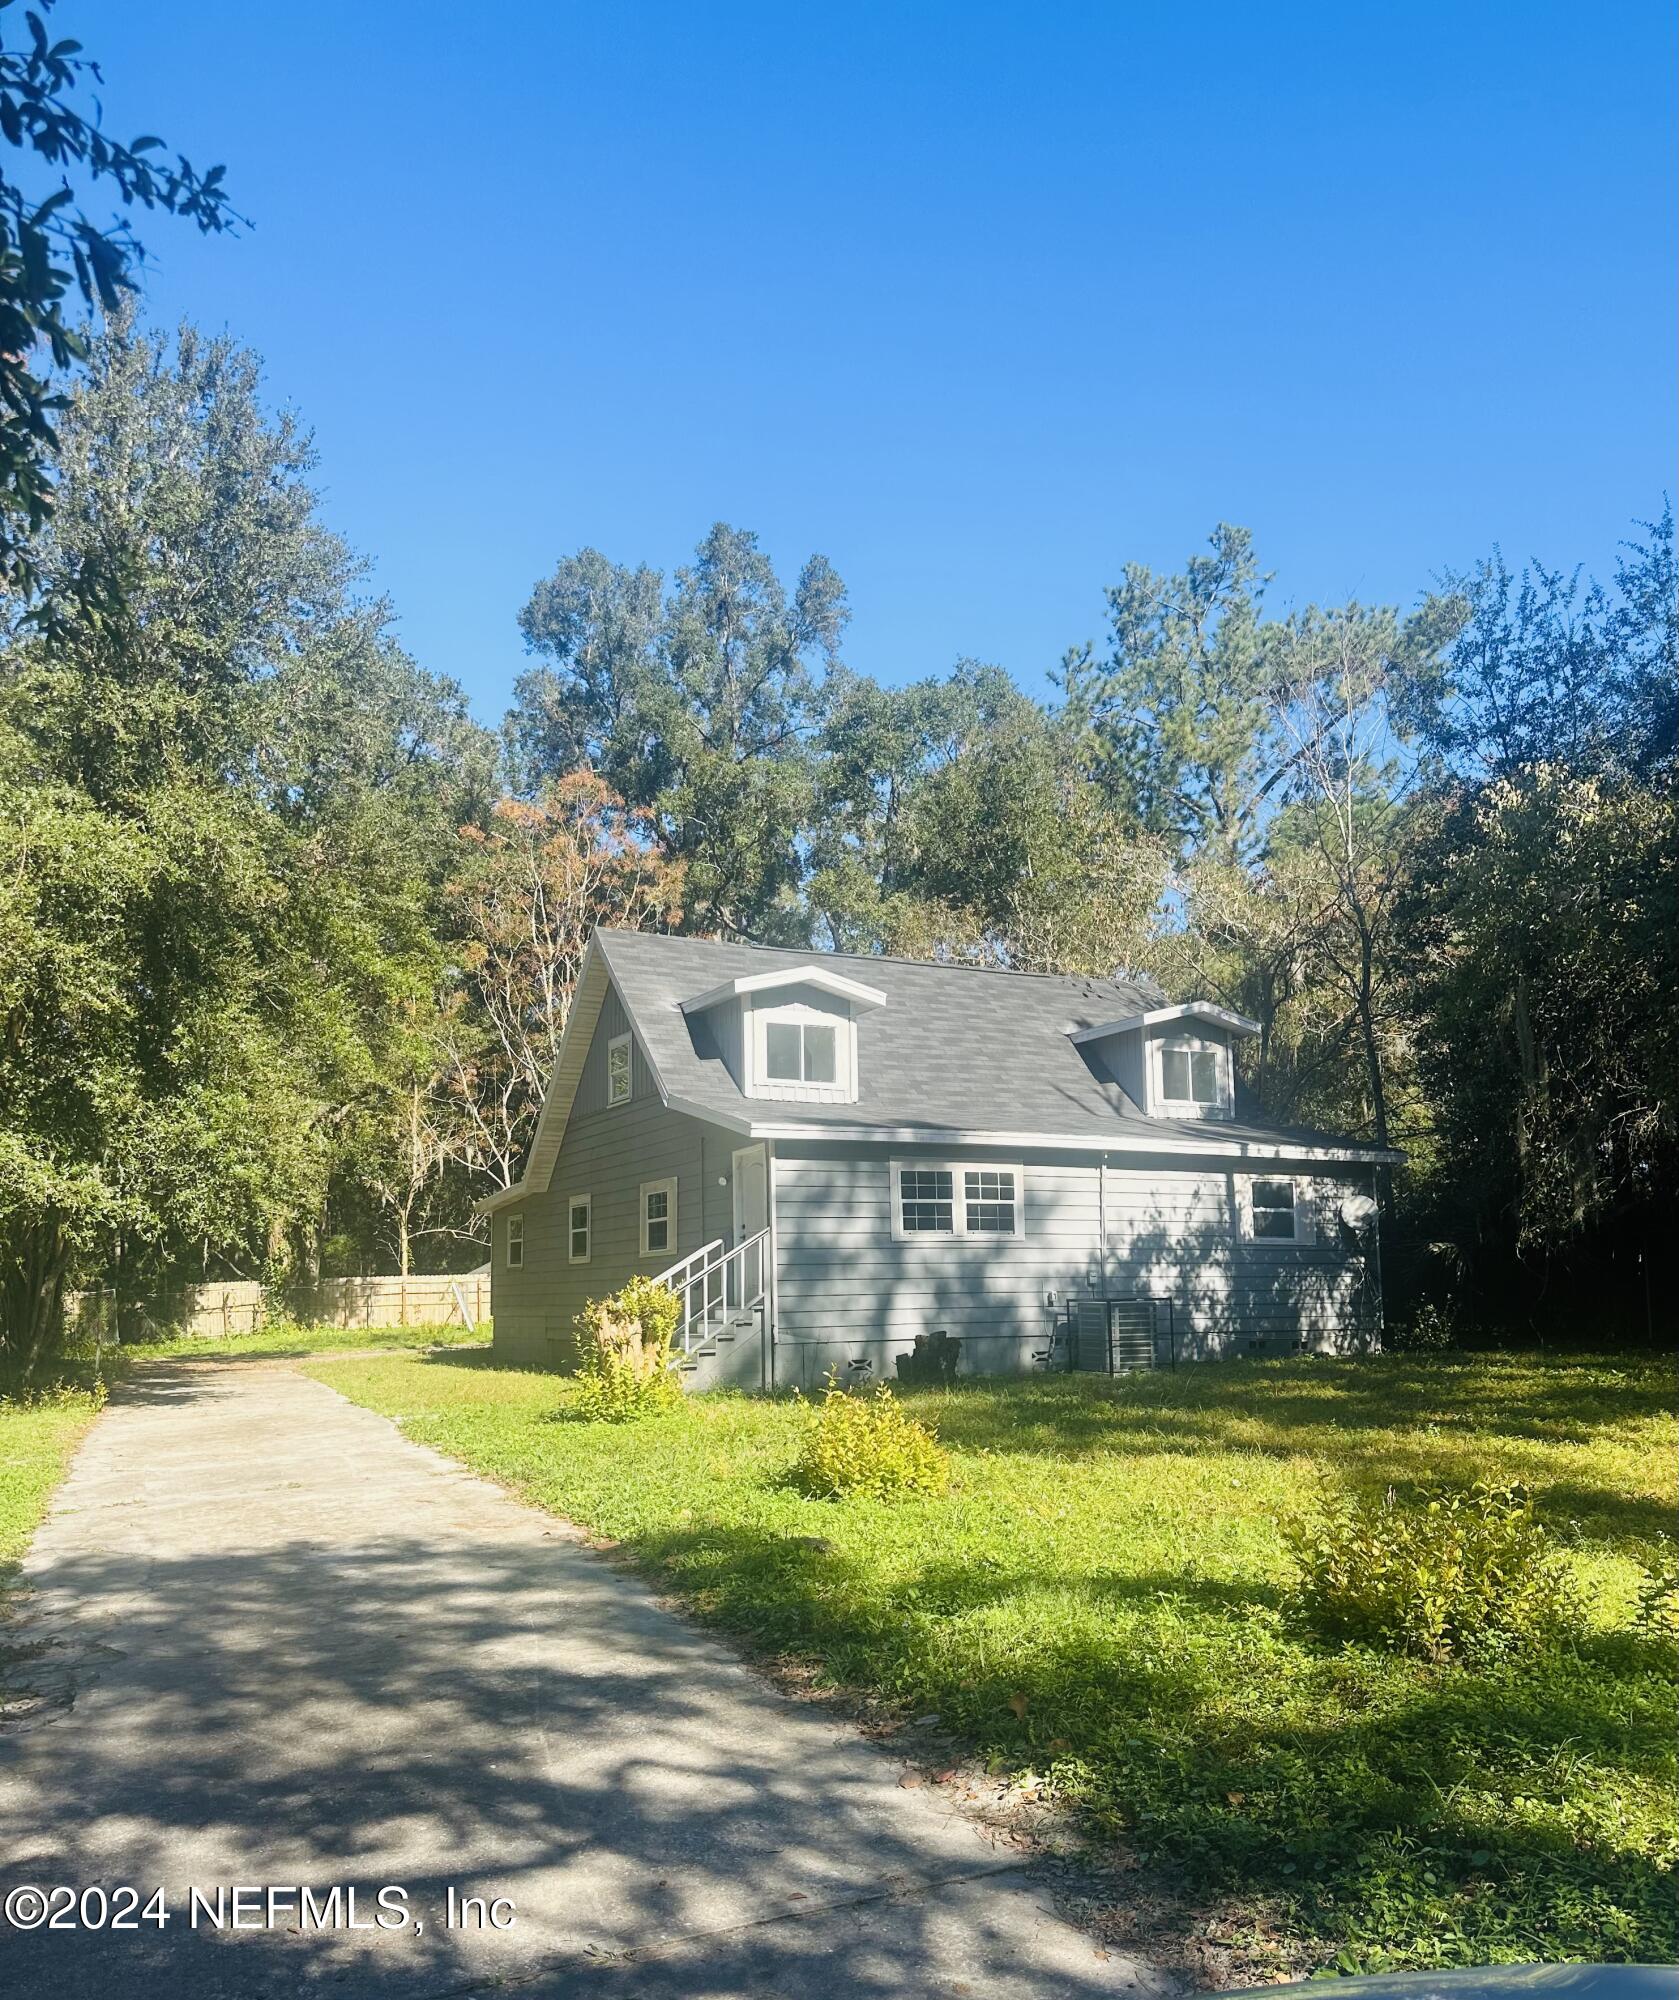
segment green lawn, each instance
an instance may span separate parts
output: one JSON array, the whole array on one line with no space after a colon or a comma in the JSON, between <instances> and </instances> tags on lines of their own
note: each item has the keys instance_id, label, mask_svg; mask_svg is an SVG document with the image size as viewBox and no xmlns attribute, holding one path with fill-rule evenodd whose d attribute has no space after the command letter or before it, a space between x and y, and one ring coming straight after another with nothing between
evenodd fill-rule
<instances>
[{"instance_id":1,"label":"green lawn","mask_svg":"<svg viewBox=\"0 0 1679 2000\"><path fill-rule=\"evenodd\" d=\"M487 1349L492 1335L487 1321L471 1331L457 1324L400 1327L344 1328L329 1325L281 1323L230 1336L181 1336L148 1343L126 1343L117 1351L122 1362L188 1355L211 1359L226 1355L263 1354L277 1356L297 1356L348 1349L408 1349L438 1346Z\"/></svg>"},{"instance_id":2,"label":"green lawn","mask_svg":"<svg viewBox=\"0 0 1679 2000\"><path fill-rule=\"evenodd\" d=\"M102 1405L102 1395L84 1390L61 1390L34 1400L16 1401L0 1397L0 1602L45 1511L52 1492L67 1472L72 1455Z\"/></svg>"},{"instance_id":3,"label":"green lawn","mask_svg":"<svg viewBox=\"0 0 1679 2000\"><path fill-rule=\"evenodd\" d=\"M1644 1571L1674 1557L1675 1384L1665 1368L1624 1359L1312 1360L1220 1364L1121 1381L1032 1378L905 1395L956 1452L956 1486L947 1498L894 1503L804 1500L786 1482L805 1415L797 1402L712 1395L636 1427L570 1421L570 1385L459 1354L314 1364L317 1377L538 1503L619 1541L626 1556L707 1619L828 1684L912 1717L928 1712L1001 1771L1037 1773L1128 1864L1115 1902L1136 1882L1246 1929L1246 1974L1568 1957L1661 1960L1674 1958L1674 1652L1627 1623ZM1280 1521L1322 1489L1485 1477L1526 1481L1567 1548L1591 1606L1585 1626L1555 1650L1472 1671L1320 1643L1291 1625Z\"/></svg>"}]
</instances>

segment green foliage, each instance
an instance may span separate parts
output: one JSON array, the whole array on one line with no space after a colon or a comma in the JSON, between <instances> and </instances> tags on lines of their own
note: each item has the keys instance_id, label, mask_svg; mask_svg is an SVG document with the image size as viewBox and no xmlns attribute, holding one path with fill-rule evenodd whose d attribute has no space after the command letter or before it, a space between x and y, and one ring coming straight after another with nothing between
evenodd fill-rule
<instances>
[{"instance_id":1,"label":"green foliage","mask_svg":"<svg viewBox=\"0 0 1679 2000\"><path fill-rule=\"evenodd\" d=\"M1262 601L1269 578L1259 572L1249 531L1222 523L1209 539L1209 553L1192 557L1180 575L1163 576L1138 563L1126 564L1122 583L1107 590L1111 641L1105 660L1087 646L1068 655L1061 670L1069 714L1090 737L1097 765L1117 797L1138 803L1148 826L1185 852L1210 848L1228 862L1251 859L1259 845L1263 804L1277 765L1276 725L1268 700L1270 673L1262 639Z\"/></svg>"},{"instance_id":2,"label":"green foliage","mask_svg":"<svg viewBox=\"0 0 1679 2000\"><path fill-rule=\"evenodd\" d=\"M270 1318L254 1331L227 1335L165 1335L142 1341L125 1341L115 1355L118 1366L137 1361L184 1356L212 1359L230 1355L261 1354L289 1356L366 1349L489 1348L493 1330L486 1320L469 1330L459 1323L397 1327L347 1327L286 1318Z\"/></svg>"},{"instance_id":3,"label":"green foliage","mask_svg":"<svg viewBox=\"0 0 1679 2000\"><path fill-rule=\"evenodd\" d=\"M587 1302L575 1318L580 1360L577 1404L580 1414L593 1421L622 1423L669 1409L681 1400L682 1390L671 1369L673 1342L680 1315L680 1302L667 1286L639 1274L608 1299Z\"/></svg>"},{"instance_id":4,"label":"green foliage","mask_svg":"<svg viewBox=\"0 0 1679 2000\"><path fill-rule=\"evenodd\" d=\"M67 1471L75 1448L106 1401L103 1380L86 1387L58 1386L0 1398L0 1604L4 1588L45 1512L52 1493Z\"/></svg>"},{"instance_id":5,"label":"green foliage","mask_svg":"<svg viewBox=\"0 0 1679 2000\"><path fill-rule=\"evenodd\" d=\"M1069 730L1017 690L1000 669L965 661L947 680L888 690L854 675L836 676L817 746L822 788L807 896L817 920L842 948L882 950L917 957L948 956L1028 970L1105 973L1144 960L1166 875L1166 851L1081 768Z\"/></svg>"},{"instance_id":6,"label":"green foliage","mask_svg":"<svg viewBox=\"0 0 1679 2000\"><path fill-rule=\"evenodd\" d=\"M762 934L790 899L800 879L799 837L807 821L811 779L805 741L812 722L813 660L832 661L848 616L843 586L823 556L808 558L790 596L752 534L717 523L667 590L658 572L616 566L592 548L563 560L533 594L519 620L527 642L546 662L520 678L509 726L522 784L531 787L588 763L629 806L651 814L667 858L683 863L689 928Z\"/></svg>"},{"instance_id":7,"label":"green foliage","mask_svg":"<svg viewBox=\"0 0 1679 2000\"><path fill-rule=\"evenodd\" d=\"M41 580L37 538L54 510L55 423L66 401L63 391L37 372L43 355L54 370L67 370L87 354L86 335L67 315L76 307L115 312L130 291L145 255L128 222L94 223L71 185L72 173L124 204L188 217L205 233L224 232L237 224L218 165L201 174L182 156L167 164L160 139L145 135L125 144L109 136L96 99L81 110L76 97L87 81L99 82L99 69L74 39L52 39L43 23L57 0L37 0L18 45L3 46L16 15L0 18L0 139L44 170L40 185L26 190L14 167L0 173L0 586L12 598L31 596ZM95 601L106 578L76 578L85 601Z\"/></svg>"},{"instance_id":8,"label":"green foliage","mask_svg":"<svg viewBox=\"0 0 1679 2000\"><path fill-rule=\"evenodd\" d=\"M827 1507L813 1536L810 1503L788 1479L810 1420L800 1401L717 1394L691 1398L680 1423L627 1428L555 1423L552 1375L398 1360L318 1364L315 1373L531 1500L619 1542L621 1556L744 1644L798 1663L805 1683L850 1690L881 1723L938 1712L941 1761L961 1747L1004 1779L1072 1805L1173 1929L1218 1917L1250 1984L1292 1973L1565 1959L1673 1959L1676 1776L1671 1653L1625 1642L1638 1577L1672 1562L1679 1446L1671 1365L1526 1353L1446 1360L1406 1357L1215 1364L1109 1382L1061 1376L901 1393L906 1413L935 1418L958 1475L941 1501ZM1577 1642L1436 1663L1381 1648L1327 1646L1284 1613L1293 1568L1280 1527L1313 1477L1367 1487L1523 1482L1586 1602Z\"/></svg>"},{"instance_id":9,"label":"green foliage","mask_svg":"<svg viewBox=\"0 0 1679 2000\"><path fill-rule=\"evenodd\" d=\"M1635 1629L1649 1640L1679 1645L1679 1562L1670 1561L1665 1567L1646 1574L1639 1590L1634 1621Z\"/></svg>"},{"instance_id":10,"label":"green foliage","mask_svg":"<svg viewBox=\"0 0 1679 2000\"><path fill-rule=\"evenodd\" d=\"M1491 780L1459 803L1422 859L1410 897L1408 946L1416 961L1411 1010L1422 1070L1437 1117L1442 1166L1464 1208L1456 1226L1469 1238L1556 1254L1590 1230L1620 1227L1639 1244L1658 1242L1679 1167L1679 1035L1675 1035L1674 996L1679 990L1679 797L1672 780L1649 786L1617 773L1581 775L1554 764Z\"/></svg>"},{"instance_id":11,"label":"green foliage","mask_svg":"<svg viewBox=\"0 0 1679 2000\"><path fill-rule=\"evenodd\" d=\"M948 1490L950 1459L929 1426L907 1413L887 1384L853 1393L831 1378L819 1406L811 1413L793 1473L795 1485L818 1499L858 1497L886 1500L908 1495L937 1496Z\"/></svg>"},{"instance_id":12,"label":"green foliage","mask_svg":"<svg viewBox=\"0 0 1679 2000\"><path fill-rule=\"evenodd\" d=\"M1535 1519L1531 1497L1517 1488L1479 1481L1467 1492L1440 1487L1401 1498L1391 1488L1382 1498L1333 1499L1316 1517L1292 1523L1287 1538L1298 1569L1298 1605L1307 1625L1325 1637L1407 1651L1432 1660L1493 1652L1513 1645L1541 1643L1558 1635L1573 1605L1545 1528Z\"/></svg>"},{"instance_id":13,"label":"green foliage","mask_svg":"<svg viewBox=\"0 0 1679 2000\"><path fill-rule=\"evenodd\" d=\"M317 519L306 436L262 411L253 357L184 329L172 350L117 321L97 343L63 426L58 506L39 558L48 579L69 579L96 559L122 576L120 603L65 616L50 633L17 637L0 658L0 1356L24 1374L50 1364L69 1275L121 1257L125 1290L212 1250L246 1273L317 1241L330 1200L364 1155L369 1106L413 1081L412 1012L443 975L432 894L470 804L479 745L458 691L419 673L351 592L357 565Z\"/></svg>"},{"instance_id":14,"label":"green foliage","mask_svg":"<svg viewBox=\"0 0 1679 2000\"><path fill-rule=\"evenodd\" d=\"M1584 774L1613 768L1651 775L1672 763L1679 717L1676 652L1679 648L1679 577L1676 573L1674 514L1670 502L1656 521L1639 523L1639 538L1622 544L1612 591L1577 570L1533 563L1514 575L1500 551L1446 581L1459 635L1433 673L1417 677L1404 706L1404 718L1451 770L1472 782L1517 775L1532 765L1553 765Z\"/></svg>"},{"instance_id":15,"label":"green foliage","mask_svg":"<svg viewBox=\"0 0 1679 2000\"><path fill-rule=\"evenodd\" d=\"M1402 1317L1390 1323L1384 1334L1384 1347L1393 1352L1414 1354L1445 1353L1457 1345L1462 1334L1455 1313L1426 1298L1414 1303Z\"/></svg>"}]
</instances>

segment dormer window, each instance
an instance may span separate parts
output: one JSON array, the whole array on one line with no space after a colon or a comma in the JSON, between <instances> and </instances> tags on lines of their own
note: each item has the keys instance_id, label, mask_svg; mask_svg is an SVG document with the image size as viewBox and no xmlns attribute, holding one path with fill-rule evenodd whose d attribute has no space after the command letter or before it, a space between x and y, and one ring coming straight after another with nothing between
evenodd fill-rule
<instances>
[{"instance_id":1,"label":"dormer window","mask_svg":"<svg viewBox=\"0 0 1679 2000\"><path fill-rule=\"evenodd\" d=\"M1161 1053L1163 1096L1167 1101L1193 1103L1202 1107L1218 1105L1222 1097L1219 1055L1215 1049L1196 1046L1186 1041L1164 1043Z\"/></svg>"},{"instance_id":2,"label":"dormer window","mask_svg":"<svg viewBox=\"0 0 1679 2000\"><path fill-rule=\"evenodd\" d=\"M1174 1120L1230 1118L1234 1111L1233 1037L1258 1035L1259 1024L1210 1002L1195 1001L1150 1009L1133 1015L1069 1029L1072 1041L1081 1048L1095 1073L1119 1088L1128 1107L1149 1116Z\"/></svg>"},{"instance_id":3,"label":"dormer window","mask_svg":"<svg viewBox=\"0 0 1679 2000\"><path fill-rule=\"evenodd\" d=\"M1162 1036L1154 1045L1153 1101L1151 1108L1156 1115L1171 1118L1219 1118L1229 1115L1232 1105L1229 1047L1221 1040L1207 1036L1178 1033Z\"/></svg>"},{"instance_id":4,"label":"dormer window","mask_svg":"<svg viewBox=\"0 0 1679 2000\"><path fill-rule=\"evenodd\" d=\"M818 994L821 1006L801 1001L748 1008L745 1031L752 1055L749 1095L821 1102L854 1101L856 1094L856 1027L848 1012L835 1009L835 1003Z\"/></svg>"},{"instance_id":5,"label":"dormer window","mask_svg":"<svg viewBox=\"0 0 1679 2000\"><path fill-rule=\"evenodd\" d=\"M705 1020L703 1034L710 1051L721 1058L744 1096L804 1102L845 1103L858 1101L859 1018L887 1003L885 994L815 959L737 976L679 1003L683 1013L696 1023Z\"/></svg>"},{"instance_id":6,"label":"dormer window","mask_svg":"<svg viewBox=\"0 0 1679 2000\"><path fill-rule=\"evenodd\" d=\"M838 1079L838 1029L835 1023L804 1020L780 1020L772 1017L765 1022L765 1077L771 1083L834 1085Z\"/></svg>"}]
</instances>

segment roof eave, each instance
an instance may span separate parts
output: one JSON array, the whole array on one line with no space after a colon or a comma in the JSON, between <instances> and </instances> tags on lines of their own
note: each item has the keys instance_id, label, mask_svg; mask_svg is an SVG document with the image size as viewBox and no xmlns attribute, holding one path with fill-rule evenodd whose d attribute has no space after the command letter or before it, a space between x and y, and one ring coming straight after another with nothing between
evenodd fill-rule
<instances>
[{"instance_id":1,"label":"roof eave","mask_svg":"<svg viewBox=\"0 0 1679 2000\"><path fill-rule=\"evenodd\" d=\"M884 1007L888 996L878 989L818 965L811 964L764 973L740 975L681 1002L680 1009L685 1015L702 1013L726 1001L795 985L810 985L864 1008Z\"/></svg>"},{"instance_id":2,"label":"roof eave","mask_svg":"<svg viewBox=\"0 0 1679 2000\"><path fill-rule=\"evenodd\" d=\"M1277 1137L1263 1140L1194 1138L1175 1132L1156 1135L1110 1135L920 1126L879 1126L757 1121L750 1125L751 1138L796 1140L828 1144L874 1143L1037 1148L1047 1150L1142 1154L1173 1153L1235 1159L1305 1159L1374 1166L1402 1164L1406 1155L1393 1149L1312 1143Z\"/></svg>"},{"instance_id":3,"label":"roof eave","mask_svg":"<svg viewBox=\"0 0 1679 2000\"><path fill-rule=\"evenodd\" d=\"M1199 1019L1222 1027L1232 1033L1253 1037L1261 1032L1260 1023L1210 1002L1197 1001L1153 1009L1073 1031L1070 1038L1077 1046L1119 1033L1133 1031L1178 1020Z\"/></svg>"}]
</instances>

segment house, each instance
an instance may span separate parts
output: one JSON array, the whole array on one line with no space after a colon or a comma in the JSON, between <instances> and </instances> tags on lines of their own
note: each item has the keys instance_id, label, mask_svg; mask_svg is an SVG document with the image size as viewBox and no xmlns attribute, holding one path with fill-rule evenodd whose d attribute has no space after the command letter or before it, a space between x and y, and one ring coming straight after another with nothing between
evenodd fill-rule
<instances>
[{"instance_id":1,"label":"house","mask_svg":"<svg viewBox=\"0 0 1679 2000\"><path fill-rule=\"evenodd\" d=\"M1170 1006L1153 986L602 930L592 939L522 1180L491 1200L495 1352L510 1363L564 1366L574 1358L573 1315L637 1273L663 1276L683 1301L683 1369L688 1382L814 1387L832 1370L889 1379L917 1335L944 1331L961 1340L963 1372L1024 1371L1053 1350L1089 1367L1260 1351L1357 1350L1375 1341L1381 1318L1373 1177L1398 1156L1317 1133L1250 1122L1236 1100L1234 1048L1257 1024L1205 1001Z\"/></svg>"}]
</instances>

